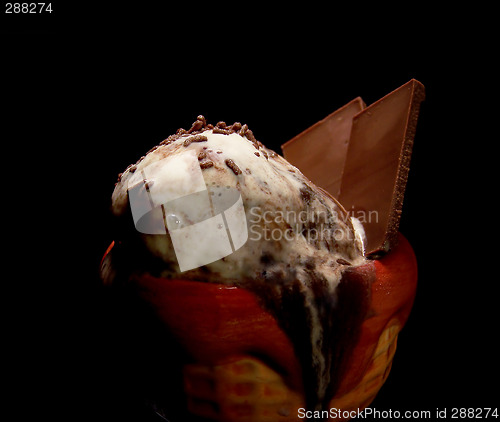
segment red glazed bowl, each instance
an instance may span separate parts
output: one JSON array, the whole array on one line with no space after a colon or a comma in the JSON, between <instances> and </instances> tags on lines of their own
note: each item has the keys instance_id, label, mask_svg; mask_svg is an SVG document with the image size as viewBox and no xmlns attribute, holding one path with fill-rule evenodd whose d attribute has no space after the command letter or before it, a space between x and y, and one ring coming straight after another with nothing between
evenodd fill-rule
<instances>
[{"instance_id":1,"label":"red glazed bowl","mask_svg":"<svg viewBox=\"0 0 500 422\"><path fill-rule=\"evenodd\" d=\"M155 316L168 331L182 352L180 361L166 362L173 367L182 366L181 379L169 379L164 382L174 383L173 389L183 390L183 399L171 405L183 408L175 414L186 412L188 420L209 420L229 422L299 421L306 417L302 369L291 342L272 314L261 306L256 295L245 289L221 284L157 278L152 276L134 276L129 280L140 298L150 306ZM348 358L346 369L340 374L332 374L337 380L338 386L329 401L329 407L343 411L344 416L351 411L365 408L371 403L388 376L396 348L397 336L408 318L415 296L417 280L417 266L414 253L408 241L399 234L399 245L380 260L369 261L362 266L350 269L343 274L348 278L360 278L371 281L371 300L368 315L362 323L357 341Z\"/></svg>"}]
</instances>

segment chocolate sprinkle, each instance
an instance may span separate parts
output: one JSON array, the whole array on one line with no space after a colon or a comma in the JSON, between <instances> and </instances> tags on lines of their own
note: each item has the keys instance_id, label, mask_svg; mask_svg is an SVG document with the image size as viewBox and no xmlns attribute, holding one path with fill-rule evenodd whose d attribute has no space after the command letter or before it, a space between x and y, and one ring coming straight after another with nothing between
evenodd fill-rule
<instances>
[{"instance_id":1,"label":"chocolate sprinkle","mask_svg":"<svg viewBox=\"0 0 500 422\"><path fill-rule=\"evenodd\" d=\"M235 132L232 132L228 129L224 129L216 127L213 129L213 133L218 134L224 134L228 135Z\"/></svg>"},{"instance_id":2,"label":"chocolate sprinkle","mask_svg":"<svg viewBox=\"0 0 500 422\"><path fill-rule=\"evenodd\" d=\"M245 138L257 149L254 153L258 158L262 154L266 159L274 157L276 153L266 149L262 143L257 140L249 128L247 124L236 122L231 125L227 125L224 121L219 121L215 126L212 124L207 124L205 117L199 114L196 121L191 126L189 130L182 128L177 129L176 133L168 137L159 143L159 146L168 145L183 138L187 135L191 135L183 140L182 146L187 147L194 142L205 142L209 139L201 133L211 129L213 133L228 135L235 133ZM198 157L202 169L213 167L214 163L211 161L201 161L208 157L202 150ZM242 174L240 168L235 164L233 160L229 159L224 162L236 175ZM129 169L132 174L136 169L138 165L144 158L144 156L138 160L134 166ZM121 175L119 175L118 182L121 182ZM156 150L156 146L149 151ZM212 152L212 150L207 150L207 152ZM205 151L208 148L204 147ZM222 152L216 151L220 154Z\"/></svg>"},{"instance_id":3,"label":"chocolate sprinkle","mask_svg":"<svg viewBox=\"0 0 500 422\"><path fill-rule=\"evenodd\" d=\"M183 144L185 148L186 147L188 146L193 142L205 142L209 139L206 136L202 135L196 135L186 139Z\"/></svg>"},{"instance_id":4,"label":"chocolate sprinkle","mask_svg":"<svg viewBox=\"0 0 500 422\"><path fill-rule=\"evenodd\" d=\"M190 129L189 128L188 133L192 133L193 132L198 131L204 127L205 125L206 127L206 121L204 117L205 116L200 115L197 119L192 125Z\"/></svg>"},{"instance_id":5,"label":"chocolate sprinkle","mask_svg":"<svg viewBox=\"0 0 500 422\"><path fill-rule=\"evenodd\" d=\"M268 158L264 145L256 139L252 131L249 129L247 124L243 124L239 122L236 122L231 125L227 125L224 121L219 121L215 126L211 124L207 124L205 117L203 115L199 115L188 131L180 127L173 136L171 135L160 143L160 145L168 145L189 133L193 136L184 141L184 146L188 146L193 142L201 142L205 141L204 136L199 134L207 130L212 130L213 133L229 135L235 133L243 137L246 137L259 152L260 148L265 157ZM270 153L272 158L273 153Z\"/></svg>"},{"instance_id":6,"label":"chocolate sprinkle","mask_svg":"<svg viewBox=\"0 0 500 422\"><path fill-rule=\"evenodd\" d=\"M241 128L238 133L242 136L243 136L247 133L248 129L248 125L246 124L245 124L242 126L240 125Z\"/></svg>"},{"instance_id":7,"label":"chocolate sprinkle","mask_svg":"<svg viewBox=\"0 0 500 422\"><path fill-rule=\"evenodd\" d=\"M336 260L337 262L338 263L342 265L353 265L348 261L344 259L340 258Z\"/></svg>"},{"instance_id":8,"label":"chocolate sprinkle","mask_svg":"<svg viewBox=\"0 0 500 422\"><path fill-rule=\"evenodd\" d=\"M236 165L232 159L226 159L225 162L228 167L232 170L235 175L238 175L242 173L238 166Z\"/></svg>"},{"instance_id":9,"label":"chocolate sprinkle","mask_svg":"<svg viewBox=\"0 0 500 422\"><path fill-rule=\"evenodd\" d=\"M206 162L201 162L200 164L200 168L202 169L206 169L212 167L213 167L214 163L211 161L204 161Z\"/></svg>"}]
</instances>

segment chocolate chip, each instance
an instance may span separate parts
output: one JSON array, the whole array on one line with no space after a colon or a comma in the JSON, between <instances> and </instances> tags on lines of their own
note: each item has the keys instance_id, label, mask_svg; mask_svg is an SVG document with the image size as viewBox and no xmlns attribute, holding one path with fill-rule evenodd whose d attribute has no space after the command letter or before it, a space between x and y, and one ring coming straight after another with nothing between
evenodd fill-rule
<instances>
[{"instance_id":1,"label":"chocolate chip","mask_svg":"<svg viewBox=\"0 0 500 422\"><path fill-rule=\"evenodd\" d=\"M161 143L160 141L160 145L168 145L175 141L176 140L182 135L179 134L169 135L165 140L164 139Z\"/></svg>"}]
</instances>

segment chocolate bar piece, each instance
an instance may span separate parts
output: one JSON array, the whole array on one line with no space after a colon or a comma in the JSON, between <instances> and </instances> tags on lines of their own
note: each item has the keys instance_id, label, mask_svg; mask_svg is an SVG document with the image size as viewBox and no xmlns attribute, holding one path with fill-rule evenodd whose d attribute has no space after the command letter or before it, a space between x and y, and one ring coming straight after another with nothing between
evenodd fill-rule
<instances>
[{"instance_id":1,"label":"chocolate bar piece","mask_svg":"<svg viewBox=\"0 0 500 422\"><path fill-rule=\"evenodd\" d=\"M353 118L358 113L366 107L362 99L358 97L334 112L282 145L284 156L288 161L300 169L305 176L318 186L324 189L337 199L339 197L342 175L346 158Z\"/></svg>"},{"instance_id":2,"label":"chocolate bar piece","mask_svg":"<svg viewBox=\"0 0 500 422\"><path fill-rule=\"evenodd\" d=\"M376 258L395 246L418 116L420 104L425 96L424 85L413 79L368 107L364 108L362 100L357 98L291 140L282 146L285 158L297 167L318 186L322 187L339 200L346 210L353 216L358 217L363 224L367 239L365 247L366 255ZM334 116L353 119L351 123L336 121ZM360 111L352 115L352 107L361 107Z\"/></svg>"},{"instance_id":3,"label":"chocolate bar piece","mask_svg":"<svg viewBox=\"0 0 500 422\"><path fill-rule=\"evenodd\" d=\"M367 238L366 251L369 256L386 252L395 246L408 174L420 104L425 95L423 85L416 80L412 80L366 108L354 117L341 186L339 200L343 206L355 216L365 220L363 224Z\"/></svg>"}]
</instances>

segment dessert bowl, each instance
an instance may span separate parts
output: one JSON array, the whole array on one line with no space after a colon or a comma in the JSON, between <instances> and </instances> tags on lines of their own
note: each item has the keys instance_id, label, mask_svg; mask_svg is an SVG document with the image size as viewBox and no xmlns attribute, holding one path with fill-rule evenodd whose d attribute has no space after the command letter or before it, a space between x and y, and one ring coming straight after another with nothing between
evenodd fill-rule
<instances>
[{"instance_id":1,"label":"dessert bowl","mask_svg":"<svg viewBox=\"0 0 500 422\"><path fill-rule=\"evenodd\" d=\"M198 282L190 280L160 278L148 275L129 279L134 291L151 306L152 313L167 327L184 353L185 361L169 362L174 366L183 365L182 379L165 379L185 392L185 403L169 403L168 397L163 399L169 406L182 406L187 414L218 421L292 421L303 420L307 407L301 365L295 354L293 345L272 314L262 307L257 296L248 290L223 284ZM398 248L379 260L374 260L344 273L345 280L370 285L369 313L362 322L355 341L347 352L349 356L339 374L333 374L338 380L338 385L332 396L327 398L326 412L341 415L345 412L360 411L370 404L388 377L396 348L398 334L406 322L414 300L417 282L417 266L412 247L400 233ZM106 255L113 249L112 243Z\"/></svg>"}]
</instances>

